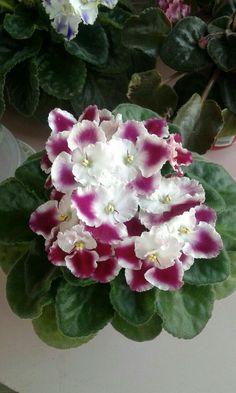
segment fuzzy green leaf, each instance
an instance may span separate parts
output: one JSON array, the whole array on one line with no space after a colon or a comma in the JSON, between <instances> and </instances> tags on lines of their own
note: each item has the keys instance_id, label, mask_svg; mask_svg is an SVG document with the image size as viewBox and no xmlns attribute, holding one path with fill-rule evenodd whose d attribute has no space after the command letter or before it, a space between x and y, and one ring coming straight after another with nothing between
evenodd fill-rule
<instances>
[{"instance_id":1,"label":"fuzzy green leaf","mask_svg":"<svg viewBox=\"0 0 236 393\"><path fill-rule=\"evenodd\" d=\"M236 74L234 73L222 73L222 74L219 79L219 86L223 102L225 107L229 110L236 115L236 97L235 93L236 89Z\"/></svg>"},{"instance_id":2,"label":"fuzzy green leaf","mask_svg":"<svg viewBox=\"0 0 236 393\"><path fill-rule=\"evenodd\" d=\"M130 339L135 341L140 342L151 340L152 340L160 334L162 329L162 321L160 317L156 314L146 323L142 325L136 326L133 325L129 323L125 320L123 319L116 313L112 321L112 326L119 332L126 337Z\"/></svg>"},{"instance_id":3,"label":"fuzzy green leaf","mask_svg":"<svg viewBox=\"0 0 236 393\"><path fill-rule=\"evenodd\" d=\"M179 21L168 36L163 45L161 51L161 57L165 64L178 71L185 72L192 72L200 70L208 66L211 62L211 61L205 50L201 49L198 45L198 41L207 34L207 24L199 18L193 16L189 16Z\"/></svg>"},{"instance_id":4,"label":"fuzzy green leaf","mask_svg":"<svg viewBox=\"0 0 236 393\"><path fill-rule=\"evenodd\" d=\"M33 34L35 30L36 26L35 19L34 10L29 10L25 7L21 7L21 6L17 8L13 14L6 14L5 16L3 25L5 30L10 34L12 38L17 39L25 39L30 38Z\"/></svg>"},{"instance_id":5,"label":"fuzzy green leaf","mask_svg":"<svg viewBox=\"0 0 236 393\"><path fill-rule=\"evenodd\" d=\"M222 112L223 117L224 121L224 125L221 131L219 132L218 137L219 138L224 137L235 136L236 134L236 115L231 112L227 109L224 109Z\"/></svg>"},{"instance_id":6,"label":"fuzzy green leaf","mask_svg":"<svg viewBox=\"0 0 236 393\"><path fill-rule=\"evenodd\" d=\"M13 243L5 243L1 241L0 242L0 265L5 274L8 274L11 269L20 258L27 253L28 249L29 251L30 243L29 242Z\"/></svg>"},{"instance_id":7,"label":"fuzzy green leaf","mask_svg":"<svg viewBox=\"0 0 236 393\"><path fill-rule=\"evenodd\" d=\"M163 320L163 328L175 337L186 339L191 339L200 333L206 325L212 314L214 299L214 292L212 286L193 286L186 284L180 289L172 292L159 291L157 302L158 312Z\"/></svg>"},{"instance_id":8,"label":"fuzzy green leaf","mask_svg":"<svg viewBox=\"0 0 236 393\"><path fill-rule=\"evenodd\" d=\"M88 336L95 333L102 328L112 319L113 311L109 299L109 286L102 284L98 284L85 287L81 287L73 286L66 282L63 282L58 289L56 300L56 311L59 330L65 335L69 337L81 337Z\"/></svg>"},{"instance_id":9,"label":"fuzzy green leaf","mask_svg":"<svg viewBox=\"0 0 236 393\"><path fill-rule=\"evenodd\" d=\"M231 34L220 37L211 38L208 43L207 49L210 56L219 69L220 68L223 72L228 72L236 69L236 34Z\"/></svg>"},{"instance_id":10,"label":"fuzzy green leaf","mask_svg":"<svg viewBox=\"0 0 236 393\"><path fill-rule=\"evenodd\" d=\"M198 153L203 154L210 148L214 141L216 136L223 126L223 117L220 108L215 101L209 100L202 102L201 98L198 94L194 94L187 103L180 108L173 122L180 128L183 138L183 145L190 150Z\"/></svg>"},{"instance_id":11,"label":"fuzzy green leaf","mask_svg":"<svg viewBox=\"0 0 236 393\"><path fill-rule=\"evenodd\" d=\"M233 252L228 252L228 253L230 260L230 272L229 276L225 281L215 284L213 288L214 288L215 295L216 299L220 300L221 299L226 297L232 294L236 289L236 253L235 251Z\"/></svg>"},{"instance_id":12,"label":"fuzzy green leaf","mask_svg":"<svg viewBox=\"0 0 236 393\"><path fill-rule=\"evenodd\" d=\"M66 349L78 347L86 343L92 339L95 336L93 335L81 338L74 338L68 337L62 334L58 328L55 311L55 307L52 303L51 305L45 306L41 315L36 319L32 320L34 330L37 335L43 342L52 347L59 349Z\"/></svg>"},{"instance_id":13,"label":"fuzzy green leaf","mask_svg":"<svg viewBox=\"0 0 236 393\"><path fill-rule=\"evenodd\" d=\"M122 114L123 121L130 120L143 121L147 119L154 118L159 118L159 115L153 111L149 109L144 108L134 104L130 104L129 103L125 104L121 104L116 107L113 111L113 114L116 115L119 113Z\"/></svg>"},{"instance_id":14,"label":"fuzzy green leaf","mask_svg":"<svg viewBox=\"0 0 236 393\"><path fill-rule=\"evenodd\" d=\"M171 29L171 25L168 19L165 15L160 9L156 8L148 8L139 15L133 15L125 24L123 30L122 38L123 42L127 47L132 48L139 49L151 55L156 56L164 40Z\"/></svg>"},{"instance_id":15,"label":"fuzzy green leaf","mask_svg":"<svg viewBox=\"0 0 236 393\"><path fill-rule=\"evenodd\" d=\"M133 74L130 83L129 83L127 96L131 102L152 110L156 112L161 116L171 116L174 112L177 104L178 98L174 90L168 85L162 83L161 77L159 73L155 69L149 71Z\"/></svg>"},{"instance_id":16,"label":"fuzzy green leaf","mask_svg":"<svg viewBox=\"0 0 236 393\"><path fill-rule=\"evenodd\" d=\"M61 269L65 280L71 285L74 286L79 286L83 287L91 285L96 283L95 281L89 278L85 279L82 279L74 276L67 267L62 267Z\"/></svg>"},{"instance_id":17,"label":"fuzzy green leaf","mask_svg":"<svg viewBox=\"0 0 236 393\"><path fill-rule=\"evenodd\" d=\"M111 291L110 296L111 302L116 312L124 319L129 323L136 325L141 325L149 321L155 312L155 289L143 292L137 292L133 291L129 288L123 275L124 274L120 274L116 279L112 281L111 286Z\"/></svg>"}]
</instances>

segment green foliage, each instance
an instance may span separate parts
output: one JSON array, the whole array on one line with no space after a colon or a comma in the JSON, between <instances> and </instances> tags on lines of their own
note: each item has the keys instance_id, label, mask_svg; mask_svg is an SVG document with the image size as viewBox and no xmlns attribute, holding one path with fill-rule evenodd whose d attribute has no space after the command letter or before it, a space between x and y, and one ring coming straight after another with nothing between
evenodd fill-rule
<instances>
[{"instance_id":1,"label":"green foliage","mask_svg":"<svg viewBox=\"0 0 236 393\"><path fill-rule=\"evenodd\" d=\"M3 393L16 393L18 392L14 391L5 385L4 386L1 382L0 385L0 392Z\"/></svg>"},{"instance_id":2,"label":"green foliage","mask_svg":"<svg viewBox=\"0 0 236 393\"><path fill-rule=\"evenodd\" d=\"M114 109L113 114L116 115L120 112L124 121L128 120L132 120L142 121L151 118L159 118L159 116L154 112L148 109L140 107L140 106L133 104L121 104L116 108Z\"/></svg>"},{"instance_id":3,"label":"green foliage","mask_svg":"<svg viewBox=\"0 0 236 393\"><path fill-rule=\"evenodd\" d=\"M213 288L214 288L215 295L216 299L220 300L221 299L226 297L230 295L235 291L236 287L236 252L234 251L232 252L228 252L228 254L230 258L230 272L229 276L225 281L215 284Z\"/></svg>"},{"instance_id":4,"label":"green foliage","mask_svg":"<svg viewBox=\"0 0 236 393\"><path fill-rule=\"evenodd\" d=\"M1 241L0 244L0 265L5 274L8 274L17 261L24 255L26 254L29 249L30 245L30 242L10 243L5 243Z\"/></svg>"}]
</instances>

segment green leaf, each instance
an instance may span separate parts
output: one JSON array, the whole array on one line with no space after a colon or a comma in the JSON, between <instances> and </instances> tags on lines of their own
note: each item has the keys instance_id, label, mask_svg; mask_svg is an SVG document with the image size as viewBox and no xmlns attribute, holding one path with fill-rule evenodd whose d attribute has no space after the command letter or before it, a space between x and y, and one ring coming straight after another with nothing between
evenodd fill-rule
<instances>
[{"instance_id":1,"label":"green leaf","mask_svg":"<svg viewBox=\"0 0 236 393\"><path fill-rule=\"evenodd\" d=\"M220 234L223 240L224 244L225 247L227 251L236 251L236 210L234 204L233 206L222 212L222 213L218 214L217 220L216 229Z\"/></svg>"},{"instance_id":2,"label":"green leaf","mask_svg":"<svg viewBox=\"0 0 236 393\"><path fill-rule=\"evenodd\" d=\"M96 65L100 65L104 64L107 60L108 56L108 51L109 45L107 37L105 32L101 25L97 23L93 25L87 25L81 24L76 38L70 41L64 41L65 48L70 54L87 62Z\"/></svg>"},{"instance_id":3,"label":"green leaf","mask_svg":"<svg viewBox=\"0 0 236 393\"><path fill-rule=\"evenodd\" d=\"M11 269L20 258L27 253L28 249L29 251L30 243L29 242L13 243L5 243L1 241L0 242L0 265L5 274L8 274Z\"/></svg>"},{"instance_id":4,"label":"green leaf","mask_svg":"<svg viewBox=\"0 0 236 393\"><path fill-rule=\"evenodd\" d=\"M38 69L34 58L26 61L22 62L14 67L10 72L7 78L7 90L8 98L10 102L18 112L26 116L32 116L35 111L39 101L39 90Z\"/></svg>"},{"instance_id":5,"label":"green leaf","mask_svg":"<svg viewBox=\"0 0 236 393\"><path fill-rule=\"evenodd\" d=\"M16 170L15 175L16 179L20 181L31 191L37 194L42 200L42 201L46 201L48 198L47 192L44 188L44 184L46 180L47 176L40 168L40 161L44 153L45 152L41 152L35 154L31 156Z\"/></svg>"},{"instance_id":6,"label":"green leaf","mask_svg":"<svg viewBox=\"0 0 236 393\"><path fill-rule=\"evenodd\" d=\"M158 8L150 8L145 10L139 15L133 15L125 24L123 29L122 40L125 46L132 48L139 49L150 55L156 56L164 40L171 29L171 25L168 19L162 11Z\"/></svg>"},{"instance_id":7,"label":"green leaf","mask_svg":"<svg viewBox=\"0 0 236 393\"><path fill-rule=\"evenodd\" d=\"M0 118L1 118L5 110L5 104L4 95L5 79L5 75L1 75L0 73Z\"/></svg>"},{"instance_id":8,"label":"green leaf","mask_svg":"<svg viewBox=\"0 0 236 393\"><path fill-rule=\"evenodd\" d=\"M236 0L231 0L225 1L219 0L218 2L217 0L213 9L213 15L216 16L228 15L231 16L236 10Z\"/></svg>"},{"instance_id":9,"label":"green leaf","mask_svg":"<svg viewBox=\"0 0 236 393\"><path fill-rule=\"evenodd\" d=\"M61 269L65 280L71 285L74 286L79 286L83 287L91 285L97 283L91 279L82 279L74 276L67 267L62 267Z\"/></svg>"},{"instance_id":10,"label":"green leaf","mask_svg":"<svg viewBox=\"0 0 236 393\"><path fill-rule=\"evenodd\" d=\"M214 292L212 286L193 286L185 284L181 289L171 292L160 291L157 298L158 304L158 312L163 320L163 328L175 337L186 339L191 339L200 333L206 325L212 314L214 299Z\"/></svg>"},{"instance_id":11,"label":"green leaf","mask_svg":"<svg viewBox=\"0 0 236 393\"><path fill-rule=\"evenodd\" d=\"M220 90L225 107L236 115L236 97L235 93L236 89L236 74L234 73L223 73L220 77L218 82Z\"/></svg>"},{"instance_id":12,"label":"green leaf","mask_svg":"<svg viewBox=\"0 0 236 393\"><path fill-rule=\"evenodd\" d=\"M33 320L32 322L34 330L38 337L46 344L52 347L59 349L66 349L78 347L94 338L94 334L89 336L81 338L74 338L68 337L62 334L58 328L57 323L55 309L55 307L52 303L51 305L45 306L42 313L38 318Z\"/></svg>"},{"instance_id":13,"label":"green leaf","mask_svg":"<svg viewBox=\"0 0 236 393\"><path fill-rule=\"evenodd\" d=\"M19 6L15 11L15 13L11 14L6 14L4 20L3 25L5 30L10 34L12 38L17 39L25 39L30 38L33 34L36 28L34 10L29 10L25 7L24 7Z\"/></svg>"},{"instance_id":14,"label":"green leaf","mask_svg":"<svg viewBox=\"0 0 236 393\"><path fill-rule=\"evenodd\" d=\"M221 37L214 37L209 40L207 47L208 52L210 56L214 62L217 66L219 68L223 71L227 72L236 69L236 34L229 34Z\"/></svg>"},{"instance_id":15,"label":"green leaf","mask_svg":"<svg viewBox=\"0 0 236 393\"><path fill-rule=\"evenodd\" d=\"M234 210L233 206L235 206L236 184L234 180L220 165L216 164L206 161L193 160L193 162L188 168L184 168L184 171L191 177L198 177L198 179L203 179L209 186L214 188L223 198L225 202L226 206L230 206L232 211Z\"/></svg>"},{"instance_id":16,"label":"green leaf","mask_svg":"<svg viewBox=\"0 0 236 393\"><path fill-rule=\"evenodd\" d=\"M37 318L41 313L43 307L51 302L52 298L50 291L51 289L52 281L58 277L59 270L48 261L45 249L44 239L42 240L39 238L32 243L29 252L25 254L18 260L10 271L7 280L7 285L6 289L7 295L7 299L12 310L21 318Z\"/></svg>"},{"instance_id":17,"label":"green leaf","mask_svg":"<svg viewBox=\"0 0 236 393\"><path fill-rule=\"evenodd\" d=\"M207 34L207 24L198 17L190 16L179 21L168 36L163 45L161 51L161 57L165 64L178 71L185 72L192 72L200 70L208 66L211 62L210 58L208 57L207 52L198 46L198 41Z\"/></svg>"},{"instance_id":18,"label":"green leaf","mask_svg":"<svg viewBox=\"0 0 236 393\"><path fill-rule=\"evenodd\" d=\"M113 114L116 115L119 113L122 114L123 121L130 120L142 121L147 119L154 118L159 118L158 114L148 109L140 107L140 106L134 104L130 104L129 103L125 104L121 104L116 107L113 111Z\"/></svg>"},{"instance_id":19,"label":"green leaf","mask_svg":"<svg viewBox=\"0 0 236 393\"><path fill-rule=\"evenodd\" d=\"M202 102L201 98L198 94L194 94L187 103L180 108L173 122L181 129L182 133L184 147L203 155L212 145L216 136L223 126L223 119L220 107L219 107L215 101L209 100Z\"/></svg>"},{"instance_id":20,"label":"green leaf","mask_svg":"<svg viewBox=\"0 0 236 393\"><path fill-rule=\"evenodd\" d=\"M120 273L116 279L112 281L111 285L111 289L110 296L111 302L116 312L124 319L129 323L136 325L141 325L149 321L155 312L155 299L156 293L155 288L144 292L136 292L131 290L126 283L125 277Z\"/></svg>"},{"instance_id":21,"label":"green leaf","mask_svg":"<svg viewBox=\"0 0 236 393\"><path fill-rule=\"evenodd\" d=\"M0 384L0 393L16 393L18 392L14 391L5 385L4 386L1 382Z\"/></svg>"},{"instance_id":22,"label":"green leaf","mask_svg":"<svg viewBox=\"0 0 236 393\"><path fill-rule=\"evenodd\" d=\"M222 129L217 136L219 138L224 137L235 136L236 134L236 115L231 112L227 109L224 109L222 112L223 117L224 121L224 125Z\"/></svg>"},{"instance_id":23,"label":"green leaf","mask_svg":"<svg viewBox=\"0 0 236 393\"><path fill-rule=\"evenodd\" d=\"M216 19L215 19L208 24L208 32L212 34L213 33L217 33L221 32L223 33L227 28L228 24L230 20L231 19L227 16L223 16Z\"/></svg>"},{"instance_id":24,"label":"green leaf","mask_svg":"<svg viewBox=\"0 0 236 393\"><path fill-rule=\"evenodd\" d=\"M109 286L102 284L98 284L85 287L79 287L73 286L66 282L63 282L58 289L56 300L56 311L59 330L65 335L71 337L81 337L88 336L95 333L106 325L111 319L113 315L113 311L109 301Z\"/></svg>"},{"instance_id":25,"label":"green leaf","mask_svg":"<svg viewBox=\"0 0 236 393\"><path fill-rule=\"evenodd\" d=\"M30 214L43 202L36 195L25 188L21 182L14 178L10 178L0 184L0 214L1 218L0 223L0 237L1 241L11 242L11 241L15 242L28 240L32 238L33 234L29 227L29 222Z\"/></svg>"},{"instance_id":26,"label":"green leaf","mask_svg":"<svg viewBox=\"0 0 236 393\"><path fill-rule=\"evenodd\" d=\"M235 252L230 252L228 253L230 260L230 272L229 276L225 281L218 283L213 286L215 294L216 299L220 300L221 299L226 297L232 294L236 289L236 252L234 251Z\"/></svg>"},{"instance_id":27,"label":"green leaf","mask_svg":"<svg viewBox=\"0 0 236 393\"><path fill-rule=\"evenodd\" d=\"M0 74L5 74L9 72L15 65L29 58L33 57L37 54L40 49L41 45L41 37L36 34L29 39L24 41L12 39L4 30L0 28L0 63L1 65Z\"/></svg>"},{"instance_id":28,"label":"green leaf","mask_svg":"<svg viewBox=\"0 0 236 393\"><path fill-rule=\"evenodd\" d=\"M123 319L116 313L112 321L112 326L119 332L126 337L130 339L135 341L140 342L151 340L158 336L161 332L162 328L162 321L160 317L156 314L146 323L142 325L136 326L133 325L129 323L125 320Z\"/></svg>"},{"instance_id":29,"label":"green leaf","mask_svg":"<svg viewBox=\"0 0 236 393\"><path fill-rule=\"evenodd\" d=\"M199 285L214 284L226 280L229 275L229 269L230 261L227 252L223 250L216 258L212 258L207 260L201 259L195 259L195 263L190 269L185 272L184 277L184 281L192 285Z\"/></svg>"},{"instance_id":30,"label":"green leaf","mask_svg":"<svg viewBox=\"0 0 236 393\"><path fill-rule=\"evenodd\" d=\"M114 9L104 9L100 10L98 17L98 19L103 26L111 25L112 26L118 29L123 29L124 24L126 21L130 16L130 12L120 6L121 2L119 2Z\"/></svg>"},{"instance_id":31,"label":"green leaf","mask_svg":"<svg viewBox=\"0 0 236 393\"><path fill-rule=\"evenodd\" d=\"M201 96L207 84L208 80L206 77L199 72L200 73L193 73L187 74L182 77L178 80L174 86L174 88L178 96L178 107L182 106L191 98L194 93L198 93Z\"/></svg>"},{"instance_id":32,"label":"green leaf","mask_svg":"<svg viewBox=\"0 0 236 393\"><path fill-rule=\"evenodd\" d=\"M178 98L174 90L168 85L162 83L161 76L155 69L149 71L138 73L133 74L130 83L129 83L127 96L131 102L152 110L156 112L162 116L167 116L171 117L175 110L177 104Z\"/></svg>"},{"instance_id":33,"label":"green leaf","mask_svg":"<svg viewBox=\"0 0 236 393\"><path fill-rule=\"evenodd\" d=\"M82 91L86 78L86 67L84 62L66 52L58 45L45 50L41 55L39 61L39 75L40 85L45 92L60 99L70 99Z\"/></svg>"}]
</instances>

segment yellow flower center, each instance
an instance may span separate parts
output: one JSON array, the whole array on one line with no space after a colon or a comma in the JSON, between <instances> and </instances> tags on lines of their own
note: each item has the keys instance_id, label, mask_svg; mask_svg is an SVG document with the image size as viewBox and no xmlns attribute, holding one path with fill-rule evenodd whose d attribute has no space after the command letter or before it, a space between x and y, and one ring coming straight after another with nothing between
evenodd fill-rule
<instances>
[{"instance_id":1,"label":"yellow flower center","mask_svg":"<svg viewBox=\"0 0 236 393\"><path fill-rule=\"evenodd\" d=\"M86 157L82 159L81 162L82 166L87 167L89 167L91 164L90 160Z\"/></svg>"},{"instance_id":2,"label":"yellow flower center","mask_svg":"<svg viewBox=\"0 0 236 393\"><path fill-rule=\"evenodd\" d=\"M63 222L67 220L68 218L69 217L65 214L61 214L58 216L58 220L61 222Z\"/></svg>"},{"instance_id":3,"label":"yellow flower center","mask_svg":"<svg viewBox=\"0 0 236 393\"><path fill-rule=\"evenodd\" d=\"M180 226L178 230L179 234L182 235L188 234L190 231L190 229L185 226Z\"/></svg>"},{"instance_id":4,"label":"yellow flower center","mask_svg":"<svg viewBox=\"0 0 236 393\"><path fill-rule=\"evenodd\" d=\"M132 163L134 160L134 156L132 154L128 153L127 154L127 155L124 160L125 164L128 165L132 164Z\"/></svg>"},{"instance_id":5,"label":"yellow flower center","mask_svg":"<svg viewBox=\"0 0 236 393\"><path fill-rule=\"evenodd\" d=\"M79 241L75 243L75 249L78 251L82 251L85 247L85 243L83 241Z\"/></svg>"},{"instance_id":6,"label":"yellow flower center","mask_svg":"<svg viewBox=\"0 0 236 393\"><path fill-rule=\"evenodd\" d=\"M105 210L106 214L110 214L114 213L115 209L113 204L109 203L108 204L107 206L106 206L104 210Z\"/></svg>"},{"instance_id":7,"label":"yellow flower center","mask_svg":"<svg viewBox=\"0 0 236 393\"><path fill-rule=\"evenodd\" d=\"M158 262L158 259L156 254L151 254L147 256L148 263L149 262L155 264Z\"/></svg>"},{"instance_id":8,"label":"yellow flower center","mask_svg":"<svg viewBox=\"0 0 236 393\"><path fill-rule=\"evenodd\" d=\"M159 201L164 204L169 204L171 202L171 198L168 194L164 196L159 198Z\"/></svg>"}]
</instances>

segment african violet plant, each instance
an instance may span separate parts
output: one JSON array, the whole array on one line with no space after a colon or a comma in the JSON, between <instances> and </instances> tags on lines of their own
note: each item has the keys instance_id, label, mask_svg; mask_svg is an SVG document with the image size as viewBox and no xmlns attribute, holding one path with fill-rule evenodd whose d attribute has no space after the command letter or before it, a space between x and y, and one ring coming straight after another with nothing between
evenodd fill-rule
<instances>
[{"instance_id":1,"label":"african violet plant","mask_svg":"<svg viewBox=\"0 0 236 393\"><path fill-rule=\"evenodd\" d=\"M117 0L86 1L72 0L0 0L0 117L4 112L6 102L16 108L21 114L46 119L48 112L56 106L61 106L79 114L86 105L96 102L101 107L113 108L121 102L127 101L126 94L128 82L133 72L138 72L152 67L155 61L154 57L149 56L140 51L124 47L121 41L121 32L125 21L132 13L131 7L122 0L117 5Z\"/></svg>"},{"instance_id":2,"label":"african violet plant","mask_svg":"<svg viewBox=\"0 0 236 393\"><path fill-rule=\"evenodd\" d=\"M52 132L46 143L45 152L35 154L16 170L15 177L6 180L0 186L0 263L7 276L7 299L12 310L20 317L32 319L35 332L45 343L58 348L67 348L79 346L93 338L97 332L110 322L115 329L128 338L138 341L151 340L160 334L162 328L176 337L189 339L199 334L211 317L214 301L232 293L236 287L236 212L235 205L236 185L232 178L219 166L205 161L183 148L180 137L175 126L169 124L154 112L131 104L122 104L112 113L105 109L99 111L95 105L87 107L78 119L66 111L57 108L49 113L49 125Z\"/></svg>"},{"instance_id":3,"label":"african violet plant","mask_svg":"<svg viewBox=\"0 0 236 393\"><path fill-rule=\"evenodd\" d=\"M175 124L184 130L183 140L184 146L201 154L207 151L217 138L227 137L231 141L236 134L236 102L235 98L236 78L236 0L206 1L159 0L158 7L145 10L138 16L132 16L126 21L123 32L123 43L130 48L138 48L146 53L154 53L168 66L173 70L173 74L168 79L163 79L158 71L158 61L156 69L134 74L131 79L127 95L132 102L154 110L161 115L173 120ZM221 139L223 145L228 143L223 139Z\"/></svg>"}]
</instances>

